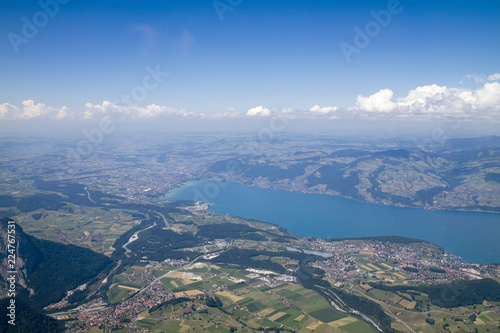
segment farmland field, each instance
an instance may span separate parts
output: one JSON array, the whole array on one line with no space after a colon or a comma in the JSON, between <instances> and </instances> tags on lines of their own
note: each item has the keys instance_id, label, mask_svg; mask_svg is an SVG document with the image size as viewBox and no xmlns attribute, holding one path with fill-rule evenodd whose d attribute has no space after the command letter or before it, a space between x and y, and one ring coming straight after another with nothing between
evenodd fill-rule
<instances>
[{"instance_id":1,"label":"farmland field","mask_svg":"<svg viewBox=\"0 0 500 333\"><path fill-rule=\"evenodd\" d=\"M216 327L223 330L229 327L221 323L231 322L227 316L246 318L247 327L285 327L309 333L313 330L317 332L354 332L355 328L363 329L367 332L373 332L368 325L360 322L354 317L335 311L322 296L315 292L294 284L286 283L270 286L260 279L250 279L247 271L221 268L208 270L212 275L206 282L202 281L198 282L183 278L183 272L196 272L191 266L161 279L161 282L175 293L177 297L190 297L191 301L185 305L179 304L172 307L168 306L157 310L149 315L149 320L145 319L137 324L156 332L166 329L177 329L183 331L217 331ZM206 306L204 294L217 296L222 302L224 312ZM230 285L228 278L228 272L231 276L247 281ZM203 327L194 319L201 318L204 322ZM241 324L233 321L234 328L240 328ZM112 296L117 297L124 295L114 295L119 291L114 291ZM203 271L201 263L197 270ZM207 314L216 312L216 317ZM218 321L213 318L223 318ZM150 321L156 317L157 321ZM214 277L214 272L219 272Z\"/></svg>"}]
</instances>

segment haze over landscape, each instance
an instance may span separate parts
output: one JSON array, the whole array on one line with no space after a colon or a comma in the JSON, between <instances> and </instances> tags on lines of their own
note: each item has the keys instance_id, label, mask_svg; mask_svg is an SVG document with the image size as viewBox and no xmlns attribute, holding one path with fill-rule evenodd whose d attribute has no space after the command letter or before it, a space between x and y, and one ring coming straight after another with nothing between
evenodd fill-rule
<instances>
[{"instance_id":1,"label":"haze over landscape","mask_svg":"<svg viewBox=\"0 0 500 333\"><path fill-rule=\"evenodd\" d=\"M125 129L154 124L156 129L220 129L229 124L233 130L253 119L254 128L263 123L253 118L275 115L297 120L295 125L308 118L309 130L320 124L323 131L347 127L374 128L390 122L382 129L395 131L399 128L426 128L447 125L454 137L473 129L476 134L497 133L500 89L497 55L499 51L497 17L499 6L495 1L474 2L392 1L338 1L305 3L301 1L151 1L147 5L131 1L108 1L97 5L93 2L48 2L43 6L34 1L21 2L5 1L1 3L3 37L0 42L1 74L0 115L4 132L25 129L49 131L69 129L68 125L93 126L103 117L111 117Z\"/></svg>"},{"instance_id":2,"label":"haze over landscape","mask_svg":"<svg viewBox=\"0 0 500 333\"><path fill-rule=\"evenodd\" d=\"M21 1L0 1L0 327L2 332L345 332L349 333L388 332L500 332L500 98L500 2L401 0L367 1L231 0L95 1L59 0Z\"/></svg>"}]
</instances>

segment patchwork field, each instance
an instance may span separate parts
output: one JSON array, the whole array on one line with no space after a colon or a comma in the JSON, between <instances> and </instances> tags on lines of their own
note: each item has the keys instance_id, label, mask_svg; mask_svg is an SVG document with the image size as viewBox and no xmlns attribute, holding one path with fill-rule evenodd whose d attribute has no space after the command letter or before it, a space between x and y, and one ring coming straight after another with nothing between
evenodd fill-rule
<instances>
[{"instance_id":1,"label":"patchwork field","mask_svg":"<svg viewBox=\"0 0 500 333\"><path fill-rule=\"evenodd\" d=\"M60 241L66 243L89 247L95 251L110 255L113 251L112 245L118 237L133 227L137 220L130 214L133 212L120 209L111 209L107 210L97 207L88 207L75 205L68 203L65 209L56 211L46 210L38 210L18 215L20 224L27 233L43 239ZM40 213L38 220L33 217Z\"/></svg>"},{"instance_id":2,"label":"patchwork field","mask_svg":"<svg viewBox=\"0 0 500 333\"><path fill-rule=\"evenodd\" d=\"M195 281L183 278L185 272L180 270L162 279L162 283L174 292L176 297L190 297L191 301L184 305L166 306L155 311L145 318L137 322L140 327L148 328L153 332L160 332L166 329L175 329L184 330L188 327L189 332L208 331L223 332L232 325L238 329L242 328L241 324L231 319L237 317L244 318L247 325L252 328L267 327L283 327L307 333L313 332L374 332L368 325L354 317L335 311L322 296L315 292L294 284L282 283L277 286L270 287L262 280L248 278L250 272L198 264L184 270L192 273L196 271L204 277L204 281ZM216 295L222 302L221 310L214 308L207 307L205 299L209 295ZM246 282L231 283L231 278L238 278ZM199 321L199 317L204 323L202 327Z\"/></svg>"},{"instance_id":3,"label":"patchwork field","mask_svg":"<svg viewBox=\"0 0 500 333\"><path fill-rule=\"evenodd\" d=\"M357 286L356 290L360 293L382 305L386 312L408 324L414 331L428 333L444 332L498 332L500 325L500 314L485 309L492 304L479 304L454 308L441 308L431 303L427 294L413 292L403 293L399 292L395 293L377 289L371 289L368 291L361 286ZM394 321L392 327L402 332L410 332L406 326ZM342 327L343 330L355 328L358 323L353 323ZM417 305L423 310L415 309ZM358 328L359 332L363 332L362 328ZM414 299L411 301L407 299Z\"/></svg>"}]
</instances>

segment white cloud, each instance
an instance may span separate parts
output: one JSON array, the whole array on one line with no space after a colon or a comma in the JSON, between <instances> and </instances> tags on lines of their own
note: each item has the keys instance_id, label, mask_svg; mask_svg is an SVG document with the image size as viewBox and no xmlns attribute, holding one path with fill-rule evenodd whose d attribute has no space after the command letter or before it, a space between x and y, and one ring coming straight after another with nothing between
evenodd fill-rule
<instances>
[{"instance_id":1,"label":"white cloud","mask_svg":"<svg viewBox=\"0 0 500 333\"><path fill-rule=\"evenodd\" d=\"M93 115L91 111L87 110L83 113L83 119L86 120L93 119Z\"/></svg>"},{"instance_id":2,"label":"white cloud","mask_svg":"<svg viewBox=\"0 0 500 333\"><path fill-rule=\"evenodd\" d=\"M185 109L181 109L181 110L176 112L173 114L171 114L175 116L190 117L198 117L205 118L206 116L206 115L202 113L198 113L190 111L186 111Z\"/></svg>"},{"instance_id":3,"label":"white cloud","mask_svg":"<svg viewBox=\"0 0 500 333\"><path fill-rule=\"evenodd\" d=\"M496 82L490 82L492 83L487 83L481 88L477 90L477 106L479 109L494 110L500 110L500 83Z\"/></svg>"},{"instance_id":4,"label":"white cloud","mask_svg":"<svg viewBox=\"0 0 500 333\"><path fill-rule=\"evenodd\" d=\"M483 74L479 74L473 73L474 74L469 74L465 75L464 79L473 81L477 84L482 84L486 82L487 78L487 76ZM464 82L464 80L462 80L458 83L463 84Z\"/></svg>"},{"instance_id":5,"label":"white cloud","mask_svg":"<svg viewBox=\"0 0 500 333\"><path fill-rule=\"evenodd\" d=\"M474 73L475 74L467 74L464 78L464 79L473 81L477 84L483 84L487 82L497 81L500 80L500 73L496 73L489 75L482 74L478 74ZM459 82L463 85L464 81L465 80L463 80Z\"/></svg>"},{"instance_id":6,"label":"white cloud","mask_svg":"<svg viewBox=\"0 0 500 333\"><path fill-rule=\"evenodd\" d=\"M406 97L397 99L397 105L401 111L412 113L437 113L452 109L458 100L453 101L454 96L446 86L438 86L434 84L432 85L422 86L410 91Z\"/></svg>"},{"instance_id":7,"label":"white cloud","mask_svg":"<svg viewBox=\"0 0 500 333\"><path fill-rule=\"evenodd\" d=\"M440 87L436 85L420 87L410 92L407 98L398 99L398 103L403 111L414 111L424 113L459 114L468 116L474 114L481 116L487 115L492 110L496 110L500 109L500 83L495 82L486 83L480 88L475 90Z\"/></svg>"},{"instance_id":8,"label":"white cloud","mask_svg":"<svg viewBox=\"0 0 500 333\"><path fill-rule=\"evenodd\" d=\"M9 118L12 116L10 115L19 111L19 108L16 106L9 103L3 103L5 104L0 104L0 119L4 119Z\"/></svg>"},{"instance_id":9,"label":"white cloud","mask_svg":"<svg viewBox=\"0 0 500 333\"><path fill-rule=\"evenodd\" d=\"M183 115L181 112L171 107L152 104L145 107L131 106L126 106L118 105L108 101L105 101L101 104L96 104L86 103L85 106L87 110L83 113L83 119L91 119L95 117L101 117L105 115L111 115L120 116L121 119L150 118L168 115Z\"/></svg>"},{"instance_id":10,"label":"white cloud","mask_svg":"<svg viewBox=\"0 0 500 333\"><path fill-rule=\"evenodd\" d=\"M214 118L236 118L240 116L240 113L234 110L234 108L228 108L228 111L224 112L219 112L210 117ZM229 109L233 109L233 110L229 110Z\"/></svg>"},{"instance_id":11,"label":"white cloud","mask_svg":"<svg viewBox=\"0 0 500 333\"><path fill-rule=\"evenodd\" d=\"M392 101L393 96L394 94L392 90L388 89L382 89L376 93L366 97L359 95L357 97L356 105L359 110L371 112L392 112L397 108L397 104Z\"/></svg>"},{"instance_id":12,"label":"white cloud","mask_svg":"<svg viewBox=\"0 0 500 333\"><path fill-rule=\"evenodd\" d=\"M489 75L487 79L487 80L491 82L492 81L496 81L500 80L500 73L494 73L496 74Z\"/></svg>"},{"instance_id":13,"label":"white cloud","mask_svg":"<svg viewBox=\"0 0 500 333\"><path fill-rule=\"evenodd\" d=\"M74 113L70 111L68 107L64 106L60 108L51 107L43 103L35 103L34 100L29 99L22 102L22 108L8 104L8 108L14 111L12 115L6 118L15 119L27 120L37 118L44 118L56 120L60 120L74 117ZM0 114L2 113L1 104L0 106Z\"/></svg>"},{"instance_id":14,"label":"white cloud","mask_svg":"<svg viewBox=\"0 0 500 333\"><path fill-rule=\"evenodd\" d=\"M55 111L55 109L46 105L42 103L39 103L35 104L33 100L29 99L22 102L23 107L21 113L19 113L14 117L21 119L29 119L46 116L47 115Z\"/></svg>"},{"instance_id":15,"label":"white cloud","mask_svg":"<svg viewBox=\"0 0 500 333\"><path fill-rule=\"evenodd\" d=\"M477 89L455 88L433 84L421 86L411 90L404 96L396 98L392 90L388 89L383 89L369 96L357 95L355 106L340 109L334 106L325 106L315 105L308 110L284 108L275 115L292 119L315 119L319 117L326 119L391 119L436 120L451 117L473 120L500 122L500 83L493 79L500 79L500 73L490 75L485 83ZM119 105L109 101L104 101L99 104L86 103L83 108L76 111L65 107L54 107L28 99L22 102L21 107L8 103L0 104L0 119L26 120L40 118L56 120L79 119L83 120L110 117L123 120L146 119L155 119L161 117L169 117L226 119L242 117L268 117L274 115L271 110L261 105L251 108L245 113L237 111L234 107L230 107L225 111L207 114L177 109L163 105L151 104L144 107Z\"/></svg>"},{"instance_id":16,"label":"white cloud","mask_svg":"<svg viewBox=\"0 0 500 333\"><path fill-rule=\"evenodd\" d=\"M327 114L332 113L338 111L338 107L335 106L321 107L319 105L315 105L309 109L309 111L314 113L321 114Z\"/></svg>"},{"instance_id":17,"label":"white cloud","mask_svg":"<svg viewBox=\"0 0 500 333\"><path fill-rule=\"evenodd\" d=\"M63 119L72 118L73 117L73 113L69 111L69 109L65 106L63 106L55 116L56 121L57 120L61 120Z\"/></svg>"},{"instance_id":18,"label":"white cloud","mask_svg":"<svg viewBox=\"0 0 500 333\"><path fill-rule=\"evenodd\" d=\"M492 114L493 111L500 110L500 83L496 82L485 83L481 88L475 90L460 88L450 88L445 86L431 85L421 86L409 91L408 96L393 99L393 93L390 89L385 89L367 97L362 96L358 96L355 109L350 109L351 114L357 114L363 116L371 115L372 117L381 114L402 118L412 116L414 120L420 117L423 119L438 119L449 116L469 118L499 120L498 115ZM359 111L366 112L360 114Z\"/></svg>"},{"instance_id":19,"label":"white cloud","mask_svg":"<svg viewBox=\"0 0 500 333\"><path fill-rule=\"evenodd\" d=\"M83 119L93 119L94 117L103 116L107 114L109 114L114 111L116 106L112 103L108 101L105 101L100 104L85 103L85 107L86 109L83 114Z\"/></svg>"},{"instance_id":20,"label":"white cloud","mask_svg":"<svg viewBox=\"0 0 500 333\"><path fill-rule=\"evenodd\" d=\"M271 116L272 112L267 108L262 107L264 106L258 106L247 110L249 111L245 114L248 116Z\"/></svg>"},{"instance_id":21,"label":"white cloud","mask_svg":"<svg viewBox=\"0 0 500 333\"><path fill-rule=\"evenodd\" d=\"M149 105L145 108L136 108L135 113L136 117L141 118L151 118L159 116L167 115L171 115L176 113L176 109L165 106L161 106L153 104L152 104L150 105Z\"/></svg>"}]
</instances>

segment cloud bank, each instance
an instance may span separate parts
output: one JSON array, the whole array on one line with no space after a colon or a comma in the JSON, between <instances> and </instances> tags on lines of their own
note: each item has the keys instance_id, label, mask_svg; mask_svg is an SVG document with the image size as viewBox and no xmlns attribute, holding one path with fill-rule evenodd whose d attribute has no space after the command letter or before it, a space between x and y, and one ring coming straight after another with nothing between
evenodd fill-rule
<instances>
[{"instance_id":1,"label":"cloud bank","mask_svg":"<svg viewBox=\"0 0 500 333\"><path fill-rule=\"evenodd\" d=\"M478 88L474 89L446 87L434 84L416 87L408 92L406 96L396 97L391 89L386 88L367 96L358 95L353 107L341 108L334 106L321 106L316 104L306 110L287 108L274 111L262 105L249 108L246 112L239 112L233 107L229 107L225 112L209 113L199 113L160 105L152 104L145 106L125 106L106 101L99 104L86 103L80 110L71 110L66 106L54 107L28 99L22 102L19 106L6 102L0 105L0 117L1 121L14 120L49 119L54 121L99 119L105 117L110 117L122 120L152 119L164 117L201 118L210 118L214 119L229 118L267 117L276 116L292 118L317 119L317 118L334 119L406 119L418 121L437 120L452 117L471 120L500 122L500 72L495 74L479 76L469 75L469 79L482 82Z\"/></svg>"}]
</instances>

